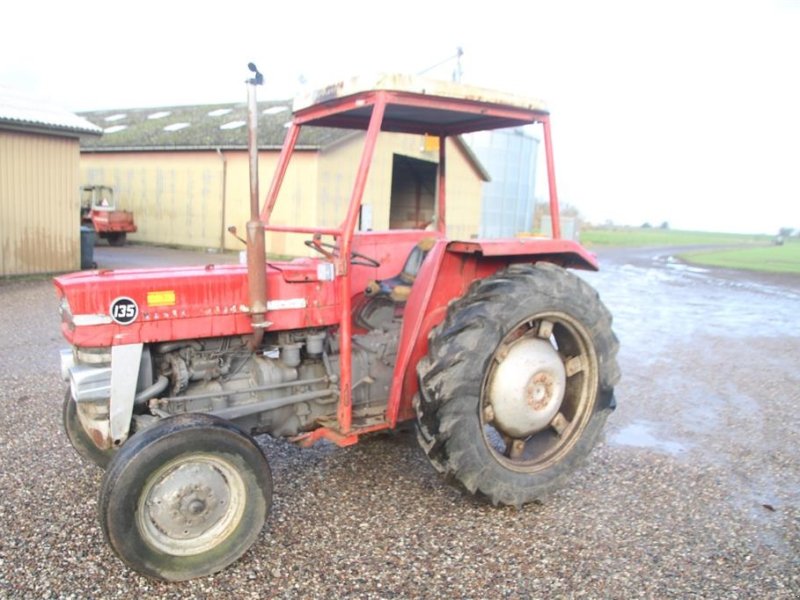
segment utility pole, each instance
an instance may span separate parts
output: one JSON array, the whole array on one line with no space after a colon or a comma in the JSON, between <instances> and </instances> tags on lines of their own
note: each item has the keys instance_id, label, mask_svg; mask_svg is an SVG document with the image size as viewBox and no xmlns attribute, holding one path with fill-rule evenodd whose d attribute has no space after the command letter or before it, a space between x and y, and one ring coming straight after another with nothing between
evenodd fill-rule
<instances>
[{"instance_id":1,"label":"utility pole","mask_svg":"<svg viewBox=\"0 0 800 600\"><path fill-rule=\"evenodd\" d=\"M456 50L456 54L445 59L423 70L418 72L418 75L422 75L453 60L456 60L456 65L452 73L452 81L457 82L461 82L463 76L463 72L461 58L464 55L463 48L459 46Z\"/></svg>"},{"instance_id":2,"label":"utility pole","mask_svg":"<svg viewBox=\"0 0 800 600\"><path fill-rule=\"evenodd\" d=\"M463 72L461 58L463 55L463 48L459 46L456 53L456 65L455 69L453 73L453 81L461 83Z\"/></svg>"}]
</instances>

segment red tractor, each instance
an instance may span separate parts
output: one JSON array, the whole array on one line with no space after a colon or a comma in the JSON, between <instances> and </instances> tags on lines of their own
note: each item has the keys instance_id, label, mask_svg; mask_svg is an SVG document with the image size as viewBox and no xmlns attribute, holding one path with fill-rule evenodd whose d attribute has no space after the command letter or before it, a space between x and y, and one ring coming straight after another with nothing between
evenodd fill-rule
<instances>
[{"instance_id":1,"label":"red tractor","mask_svg":"<svg viewBox=\"0 0 800 600\"><path fill-rule=\"evenodd\" d=\"M265 203L260 209L257 173L255 88L262 76L249 80L251 171L251 219L247 227L247 265L83 272L55 278L64 335L72 347L62 352L62 375L69 385L62 411L67 434L79 455L105 468L98 510L105 539L128 566L153 578L183 580L216 572L239 558L254 543L268 516L272 492L271 468L252 435L269 434L306 447L325 439L341 447L357 443L362 436L415 422L419 443L433 466L466 489L496 504L521 506L561 486L594 446L615 403L613 391L619 375L611 316L589 284L565 268L597 270L596 259L577 243L560 238L548 110L538 101L457 84L399 76L339 83L297 103ZM554 239L447 240L446 139L474 131L536 124L543 125ZM302 128L311 126L362 130L365 140L347 214L337 227L275 226L269 221ZM382 131L440 138L435 218L426 230L355 231L376 141ZM301 233L318 257L266 262L265 232Z\"/></svg>"},{"instance_id":2,"label":"red tractor","mask_svg":"<svg viewBox=\"0 0 800 600\"><path fill-rule=\"evenodd\" d=\"M86 225L91 225L99 237L107 240L111 246L124 246L127 238L127 233L133 233L137 231L132 211L118 210L115 205L113 188L102 185L86 185L81 188L81 224Z\"/></svg>"}]
</instances>

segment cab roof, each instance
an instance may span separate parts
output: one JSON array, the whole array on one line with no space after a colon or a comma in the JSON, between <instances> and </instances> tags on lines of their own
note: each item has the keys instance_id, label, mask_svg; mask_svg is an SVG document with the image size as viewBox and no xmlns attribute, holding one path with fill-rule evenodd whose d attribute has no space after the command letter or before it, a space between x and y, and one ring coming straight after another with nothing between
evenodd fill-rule
<instances>
[{"instance_id":1,"label":"cab roof","mask_svg":"<svg viewBox=\"0 0 800 600\"><path fill-rule=\"evenodd\" d=\"M298 124L364 130L368 127L373 106L382 98L387 101L382 130L409 133L423 133L449 136L478 131L521 126L543 120L550 113L542 100L457 83L401 74L382 74L372 77L360 77L340 82L300 96L294 102L295 120Z\"/></svg>"}]
</instances>

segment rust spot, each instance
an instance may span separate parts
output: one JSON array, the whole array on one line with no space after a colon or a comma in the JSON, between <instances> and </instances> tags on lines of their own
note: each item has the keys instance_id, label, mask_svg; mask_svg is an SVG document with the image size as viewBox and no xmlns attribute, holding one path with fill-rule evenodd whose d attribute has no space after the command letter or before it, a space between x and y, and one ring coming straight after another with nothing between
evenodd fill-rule
<instances>
[{"instance_id":1,"label":"rust spot","mask_svg":"<svg viewBox=\"0 0 800 600\"><path fill-rule=\"evenodd\" d=\"M102 432L96 429L90 429L87 433L97 447L102 450L106 450L111 446L108 442Z\"/></svg>"},{"instance_id":2,"label":"rust spot","mask_svg":"<svg viewBox=\"0 0 800 600\"><path fill-rule=\"evenodd\" d=\"M526 387L526 400L533 410L541 410L547 406L553 394L554 380L552 376L548 373L541 372L534 375L529 381Z\"/></svg>"}]
</instances>

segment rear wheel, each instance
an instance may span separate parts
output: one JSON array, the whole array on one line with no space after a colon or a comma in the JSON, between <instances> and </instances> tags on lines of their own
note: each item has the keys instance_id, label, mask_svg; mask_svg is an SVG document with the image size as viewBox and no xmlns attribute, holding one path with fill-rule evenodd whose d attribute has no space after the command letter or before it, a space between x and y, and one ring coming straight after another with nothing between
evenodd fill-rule
<instances>
[{"instance_id":1,"label":"rear wheel","mask_svg":"<svg viewBox=\"0 0 800 600\"><path fill-rule=\"evenodd\" d=\"M126 241L126 232L113 232L111 233L107 233L106 237L110 246L117 247L121 247L125 245Z\"/></svg>"},{"instance_id":2,"label":"rear wheel","mask_svg":"<svg viewBox=\"0 0 800 600\"><path fill-rule=\"evenodd\" d=\"M168 418L132 437L120 450L110 464L102 485L99 506L100 520L106 539L120 558L132 568L148 576L169 581L180 581L215 573L241 557L257 538L264 524L271 504L272 482L269 465L254 440L227 421L207 415L187 414Z\"/></svg>"},{"instance_id":3,"label":"rear wheel","mask_svg":"<svg viewBox=\"0 0 800 600\"><path fill-rule=\"evenodd\" d=\"M611 329L611 317L594 290L578 277L554 265L543 263L535 265L516 265L472 285L466 295L450 306L444 322L430 333L428 356L419 363L420 389L417 406L420 442L434 466L462 484L468 491L482 493L494 503L520 505L533 500L560 486L596 444L613 403L613 386L620 377L616 359L618 343Z\"/></svg>"},{"instance_id":4,"label":"rear wheel","mask_svg":"<svg viewBox=\"0 0 800 600\"><path fill-rule=\"evenodd\" d=\"M75 402L72 398L69 390L67 390L62 409L62 416L64 429L68 439L76 452L85 460L93 463L104 470L118 449L116 448L111 448L107 450L101 450L94 444L79 421Z\"/></svg>"}]
</instances>

